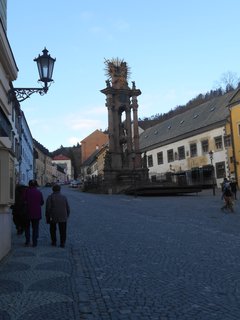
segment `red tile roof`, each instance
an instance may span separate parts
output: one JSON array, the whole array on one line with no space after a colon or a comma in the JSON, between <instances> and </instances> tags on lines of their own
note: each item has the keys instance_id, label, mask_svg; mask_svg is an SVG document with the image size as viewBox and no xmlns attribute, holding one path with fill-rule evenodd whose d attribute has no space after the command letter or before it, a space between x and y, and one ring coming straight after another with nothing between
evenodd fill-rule
<instances>
[{"instance_id":1,"label":"red tile roof","mask_svg":"<svg viewBox=\"0 0 240 320\"><path fill-rule=\"evenodd\" d=\"M72 160L70 158L64 155L60 154L61 155L58 155L54 157L53 156L53 160Z\"/></svg>"}]
</instances>

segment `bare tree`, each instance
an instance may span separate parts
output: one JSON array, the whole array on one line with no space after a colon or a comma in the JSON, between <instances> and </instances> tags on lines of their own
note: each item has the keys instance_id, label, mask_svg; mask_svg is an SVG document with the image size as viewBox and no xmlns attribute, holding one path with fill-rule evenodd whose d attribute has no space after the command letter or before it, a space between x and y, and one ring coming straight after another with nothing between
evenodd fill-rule
<instances>
[{"instance_id":1,"label":"bare tree","mask_svg":"<svg viewBox=\"0 0 240 320\"><path fill-rule=\"evenodd\" d=\"M237 73L229 71L223 73L220 80L220 84L219 87L220 87L226 92L232 91L233 90L237 87L240 80L237 74Z\"/></svg>"}]
</instances>

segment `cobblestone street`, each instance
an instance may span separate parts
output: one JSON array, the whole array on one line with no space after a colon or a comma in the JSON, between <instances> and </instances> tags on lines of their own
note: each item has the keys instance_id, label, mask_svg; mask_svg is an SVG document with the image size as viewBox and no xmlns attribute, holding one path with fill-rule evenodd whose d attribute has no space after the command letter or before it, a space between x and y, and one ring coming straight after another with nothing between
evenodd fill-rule
<instances>
[{"instance_id":1,"label":"cobblestone street","mask_svg":"<svg viewBox=\"0 0 240 320\"><path fill-rule=\"evenodd\" d=\"M0 320L27 320L54 319L73 320L77 319L98 320L146 320L240 320L240 207L237 200L235 204L235 213L225 213L220 210L222 203L220 192L214 197L210 189L196 195L169 197L130 197L126 196L85 194L65 187L62 192L68 196L71 208L71 214L69 219L67 244L65 249L51 247L48 228L43 218L41 224L38 248L24 248L24 236L17 236L13 227L13 247L11 252L0 264ZM46 187L43 191L45 199L52 189Z\"/></svg>"}]
</instances>

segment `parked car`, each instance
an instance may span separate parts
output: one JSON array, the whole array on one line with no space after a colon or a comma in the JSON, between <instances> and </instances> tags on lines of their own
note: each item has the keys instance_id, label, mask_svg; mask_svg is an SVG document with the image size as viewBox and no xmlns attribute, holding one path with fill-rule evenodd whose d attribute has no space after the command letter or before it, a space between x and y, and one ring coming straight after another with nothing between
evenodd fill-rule
<instances>
[{"instance_id":1,"label":"parked car","mask_svg":"<svg viewBox=\"0 0 240 320\"><path fill-rule=\"evenodd\" d=\"M45 185L45 187L52 187L53 185L53 183L47 182Z\"/></svg>"},{"instance_id":2,"label":"parked car","mask_svg":"<svg viewBox=\"0 0 240 320\"><path fill-rule=\"evenodd\" d=\"M82 184L79 180L74 180L70 182L70 187L75 188L79 188Z\"/></svg>"}]
</instances>

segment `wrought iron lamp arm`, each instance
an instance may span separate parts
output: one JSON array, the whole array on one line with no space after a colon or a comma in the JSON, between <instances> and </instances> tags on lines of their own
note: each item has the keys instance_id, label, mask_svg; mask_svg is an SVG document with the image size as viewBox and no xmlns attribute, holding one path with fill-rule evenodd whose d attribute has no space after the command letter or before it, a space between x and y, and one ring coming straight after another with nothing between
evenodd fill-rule
<instances>
[{"instance_id":1,"label":"wrought iron lamp arm","mask_svg":"<svg viewBox=\"0 0 240 320\"><path fill-rule=\"evenodd\" d=\"M15 99L19 100L17 101L20 102L21 102L30 97L33 93L37 93L37 92L41 95L47 94L48 88L46 85L45 87L39 88L13 88L9 90L8 95L9 102L14 100Z\"/></svg>"},{"instance_id":2,"label":"wrought iron lamp arm","mask_svg":"<svg viewBox=\"0 0 240 320\"><path fill-rule=\"evenodd\" d=\"M50 84L53 82L52 77L53 70L56 59L52 58L48 52L49 51L45 48L42 52L44 53L33 60L37 63L40 79L39 77L39 81L43 82L44 86L40 88L13 88L11 84L10 83L11 88L8 92L8 97L9 103L15 101L21 102L30 97L33 93L37 92L41 95L43 95L47 93Z\"/></svg>"}]
</instances>

